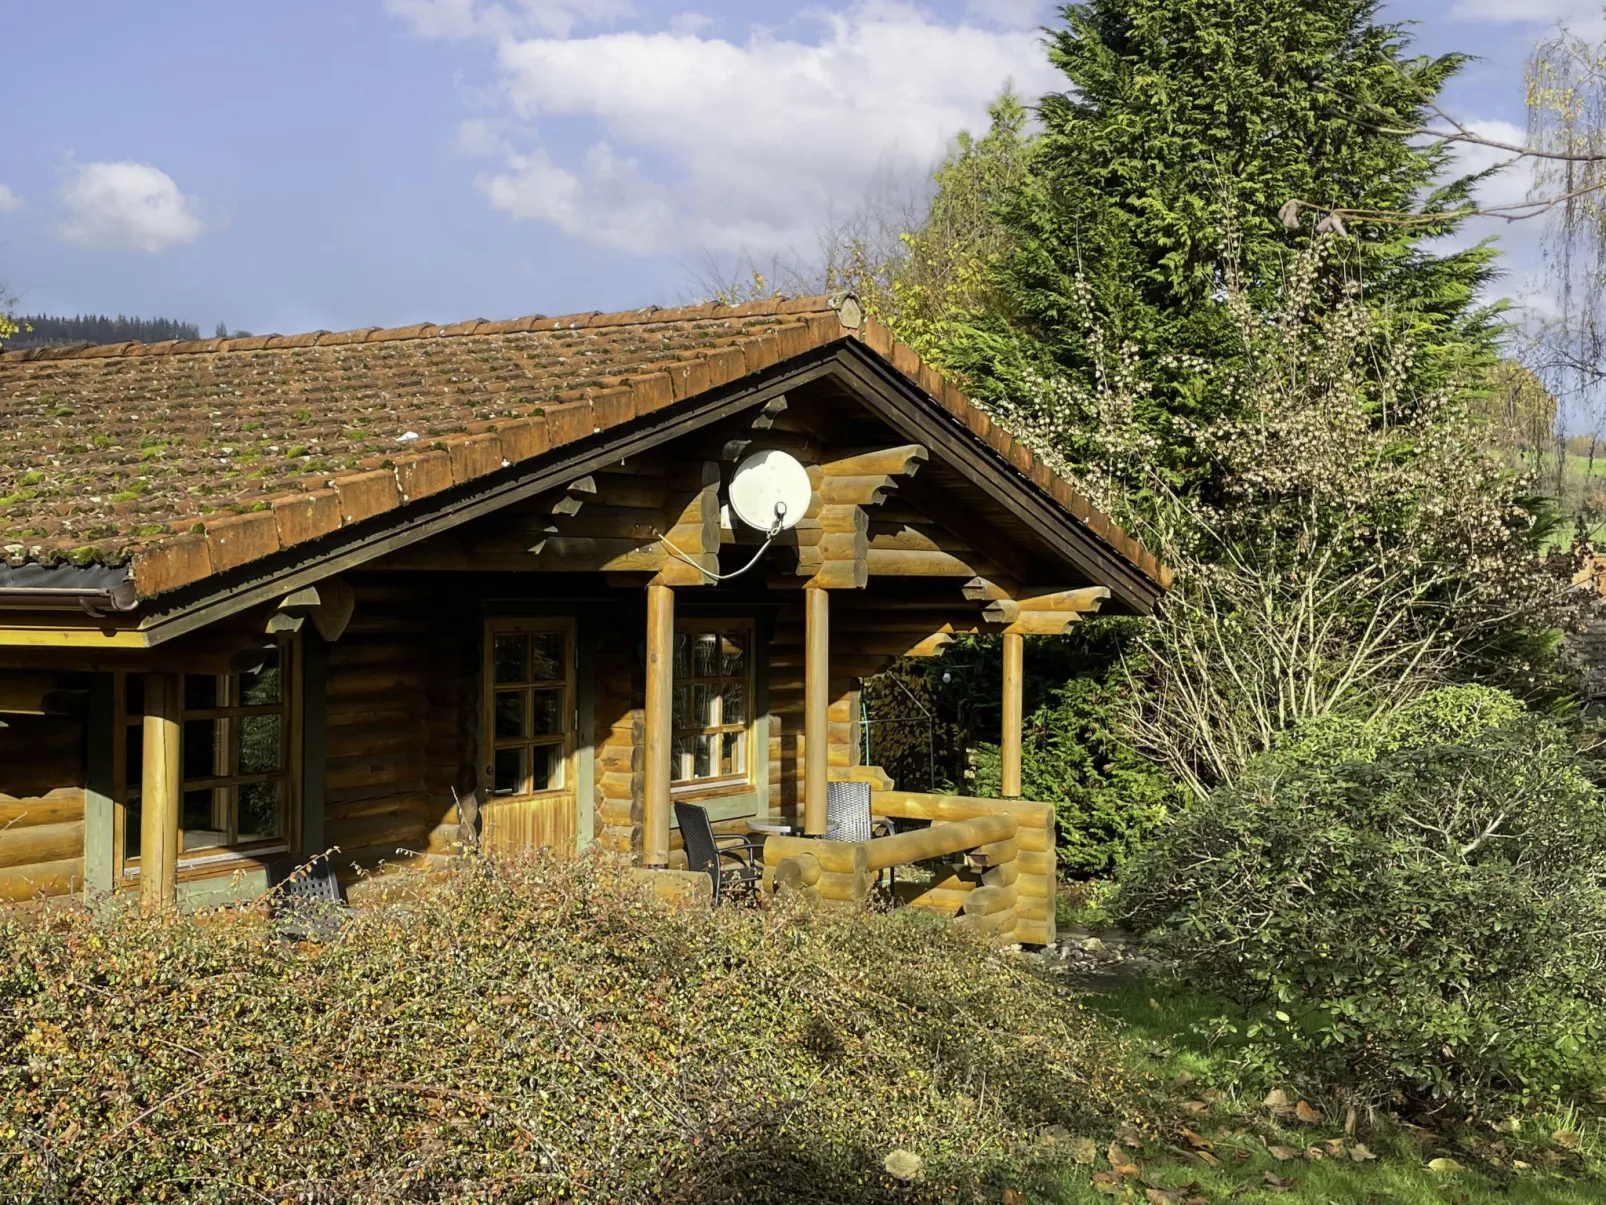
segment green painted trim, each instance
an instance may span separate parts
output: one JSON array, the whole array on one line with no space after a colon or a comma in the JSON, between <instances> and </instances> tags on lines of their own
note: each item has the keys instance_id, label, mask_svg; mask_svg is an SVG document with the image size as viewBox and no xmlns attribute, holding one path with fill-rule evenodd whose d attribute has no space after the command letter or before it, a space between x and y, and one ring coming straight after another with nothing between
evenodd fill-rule
<instances>
[{"instance_id":1,"label":"green painted trim","mask_svg":"<svg viewBox=\"0 0 1606 1205\"><path fill-rule=\"evenodd\" d=\"M595 639L590 623L577 617L574 637L576 650L576 743L575 762L576 820L577 824L576 853L583 853L594 841L596 794L595 761Z\"/></svg>"},{"instance_id":2,"label":"green painted trim","mask_svg":"<svg viewBox=\"0 0 1606 1205\"><path fill-rule=\"evenodd\" d=\"M115 842L114 763L116 711L115 678L111 673L96 673L91 680L85 717L86 767L84 802L84 879L87 894L105 894L114 891L116 858Z\"/></svg>"},{"instance_id":3,"label":"green painted trim","mask_svg":"<svg viewBox=\"0 0 1606 1205\"><path fill-rule=\"evenodd\" d=\"M258 863L249 863L245 866L209 877L180 882L176 885L177 905L181 911L191 911L254 899L268 891L270 885L268 868Z\"/></svg>"},{"instance_id":4,"label":"green painted trim","mask_svg":"<svg viewBox=\"0 0 1606 1205\"><path fill-rule=\"evenodd\" d=\"M767 809L760 794L756 789L738 794L717 796L710 798L699 798L695 796L676 796L673 801L697 804L707 810L711 823L741 818L756 817L763 811L767 813ZM671 811L671 828L677 828Z\"/></svg>"},{"instance_id":5,"label":"green painted trim","mask_svg":"<svg viewBox=\"0 0 1606 1205\"><path fill-rule=\"evenodd\" d=\"M310 624L305 626L301 641L301 687L302 757L300 803L301 807L299 857L308 858L325 852L326 693L327 675L327 645Z\"/></svg>"}]
</instances>

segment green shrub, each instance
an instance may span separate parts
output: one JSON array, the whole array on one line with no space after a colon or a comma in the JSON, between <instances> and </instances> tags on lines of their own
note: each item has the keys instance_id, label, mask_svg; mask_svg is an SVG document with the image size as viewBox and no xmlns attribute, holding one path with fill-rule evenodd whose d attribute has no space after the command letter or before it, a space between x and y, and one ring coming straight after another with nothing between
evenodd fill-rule
<instances>
[{"instance_id":1,"label":"green shrub","mask_svg":"<svg viewBox=\"0 0 1606 1205\"><path fill-rule=\"evenodd\" d=\"M1392 717L1364 721L1329 719L1301 730L1239 780L1173 820L1122 878L1121 905L1129 922L1150 934L1192 985L1229 999L1243 1011L1222 1025L1243 1044L1245 1058L1269 1075L1292 1075L1311 1091L1335 1086L1359 1103L1465 1110L1501 1096L1571 1097L1597 1086L1606 975L1606 798L1589 780L1565 732L1493 690L1456 688L1433 692Z\"/></svg>"},{"instance_id":2,"label":"green shrub","mask_svg":"<svg viewBox=\"0 0 1606 1205\"><path fill-rule=\"evenodd\" d=\"M1056 853L1061 873L1080 878L1109 874L1117 870L1183 799L1180 788L1159 766L1135 750L1123 724L1125 703L1121 687L1107 680L1077 676L1051 689L1046 700L1023 723L1022 786L1025 798L1054 803L1058 825ZM998 745L978 745L973 751L977 773L970 789L981 795L996 795L1002 783Z\"/></svg>"},{"instance_id":3,"label":"green shrub","mask_svg":"<svg viewBox=\"0 0 1606 1205\"><path fill-rule=\"evenodd\" d=\"M248 911L163 921L125 910L0 919L0 1197L10 1202L728 1201L950 1201L996 1199L1001 1184L1028 1184L1042 1128L1111 1119L1124 1083L1121 1053L1104 1027L1022 960L952 934L915 913L806 915L783 908L672 911L605 865L535 859L507 863L477 862L362 911L327 945L284 943L264 916ZM925 1179L908 1187L887 1179L882 1162L897 1147L924 1157Z\"/></svg>"}]
</instances>

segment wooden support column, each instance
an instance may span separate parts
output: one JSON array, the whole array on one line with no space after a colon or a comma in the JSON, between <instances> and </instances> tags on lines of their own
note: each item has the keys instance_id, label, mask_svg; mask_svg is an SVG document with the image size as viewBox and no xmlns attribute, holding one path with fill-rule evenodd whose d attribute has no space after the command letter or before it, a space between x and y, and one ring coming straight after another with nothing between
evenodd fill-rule
<instances>
[{"instance_id":1,"label":"wooden support column","mask_svg":"<svg viewBox=\"0 0 1606 1205\"><path fill-rule=\"evenodd\" d=\"M661 583L647 586L647 626L645 720L645 762L643 768L643 816L642 863L648 867L665 867L668 863L671 802L674 611L674 589Z\"/></svg>"},{"instance_id":2,"label":"wooden support column","mask_svg":"<svg viewBox=\"0 0 1606 1205\"><path fill-rule=\"evenodd\" d=\"M809 588L804 590L805 602L804 831L809 836L823 836L828 829L827 802L830 691L829 686L829 593L823 588Z\"/></svg>"},{"instance_id":3,"label":"wooden support column","mask_svg":"<svg viewBox=\"0 0 1606 1205\"><path fill-rule=\"evenodd\" d=\"M1003 636L1003 679L1001 756L1001 794L1006 798L1018 798L1022 791L1022 745L1024 636L1018 633L1006 632Z\"/></svg>"},{"instance_id":4,"label":"wooden support column","mask_svg":"<svg viewBox=\"0 0 1606 1205\"><path fill-rule=\"evenodd\" d=\"M174 672L145 674L141 798L140 890L142 907L149 912L167 910L176 906L176 878L181 790L180 738L181 734L182 676Z\"/></svg>"}]
</instances>

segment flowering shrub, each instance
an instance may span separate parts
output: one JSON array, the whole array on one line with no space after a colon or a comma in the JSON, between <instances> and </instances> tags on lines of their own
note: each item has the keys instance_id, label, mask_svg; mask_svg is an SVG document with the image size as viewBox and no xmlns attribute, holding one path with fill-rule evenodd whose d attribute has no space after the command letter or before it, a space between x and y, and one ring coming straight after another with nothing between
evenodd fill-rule
<instances>
[{"instance_id":1,"label":"flowering shrub","mask_svg":"<svg viewBox=\"0 0 1606 1205\"><path fill-rule=\"evenodd\" d=\"M1136 529L1178 573L1145 648L1148 655L1133 726L1139 744L1198 794L1232 779L1290 728L1316 716L1399 706L1432 681L1483 679L1528 696L1558 691L1555 629L1575 621L1584 599L1544 568L1539 551L1548 517L1520 479L1489 451L1476 405L1481 379L1458 380L1424 391L1412 366L1432 353L1405 315L1378 309L1342 270L1344 239L1324 234L1291 260L1281 291L1270 303L1258 298L1229 253L1219 299L1228 337L1219 359L1153 357L1105 335L1086 282L1073 289L1094 369L1088 379L1039 380L1028 394L999 406L1012 431L1078 478L1099 504ZM1179 381L1209 403L1197 419L1155 410L1157 381ZM1160 467L1164 445L1186 445L1211 471L1204 483L1170 479Z\"/></svg>"},{"instance_id":2,"label":"flowering shrub","mask_svg":"<svg viewBox=\"0 0 1606 1205\"><path fill-rule=\"evenodd\" d=\"M1606 962L1606 794L1590 782L1565 733L1496 691L1465 686L1430 692L1399 713L1365 721L1337 717L1308 723L1240 779L1177 817L1122 879L1120 906L1174 960L1188 983L1232 1001L1240 1010L1218 1026L1268 1078L1292 1076L1312 1092L1336 1086L1355 1103L1470 1110L1502 1097L1578 1099L1601 1087Z\"/></svg>"},{"instance_id":3,"label":"flowering shrub","mask_svg":"<svg viewBox=\"0 0 1606 1205\"><path fill-rule=\"evenodd\" d=\"M8 1203L81 1202L742 1201L974 1201L1005 1175L1029 1175L1041 1128L1110 1115L1122 1084L1121 1059L1099 1024L1018 959L953 935L920 915L802 914L784 908L672 911L607 865L536 858L505 863L477 861L354 915L328 944L290 944L259 911L152 920L131 910L73 911L0 921L0 1193ZM887 1178L883 1162L899 1147L924 1158L924 1179L909 1185Z\"/></svg>"}]
</instances>

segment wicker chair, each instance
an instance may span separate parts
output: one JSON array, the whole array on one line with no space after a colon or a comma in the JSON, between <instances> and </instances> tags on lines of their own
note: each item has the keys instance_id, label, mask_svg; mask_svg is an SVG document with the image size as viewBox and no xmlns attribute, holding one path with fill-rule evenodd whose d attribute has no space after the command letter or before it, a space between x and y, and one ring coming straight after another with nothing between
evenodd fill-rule
<instances>
[{"instance_id":1,"label":"wicker chair","mask_svg":"<svg viewBox=\"0 0 1606 1205\"><path fill-rule=\"evenodd\" d=\"M762 877L762 840L734 834L718 835L714 834L706 807L676 801L673 806L687 856L689 870L708 872L713 884L713 901L716 906L723 902L729 889L744 887L751 891ZM735 859L734 864L726 863L727 858Z\"/></svg>"},{"instance_id":2,"label":"wicker chair","mask_svg":"<svg viewBox=\"0 0 1606 1205\"><path fill-rule=\"evenodd\" d=\"M893 835L893 827L890 819L873 817L871 810L871 787L868 782L836 781L827 784L827 840L862 842L875 837ZM888 885L895 883L895 870L888 869Z\"/></svg>"}]
</instances>

